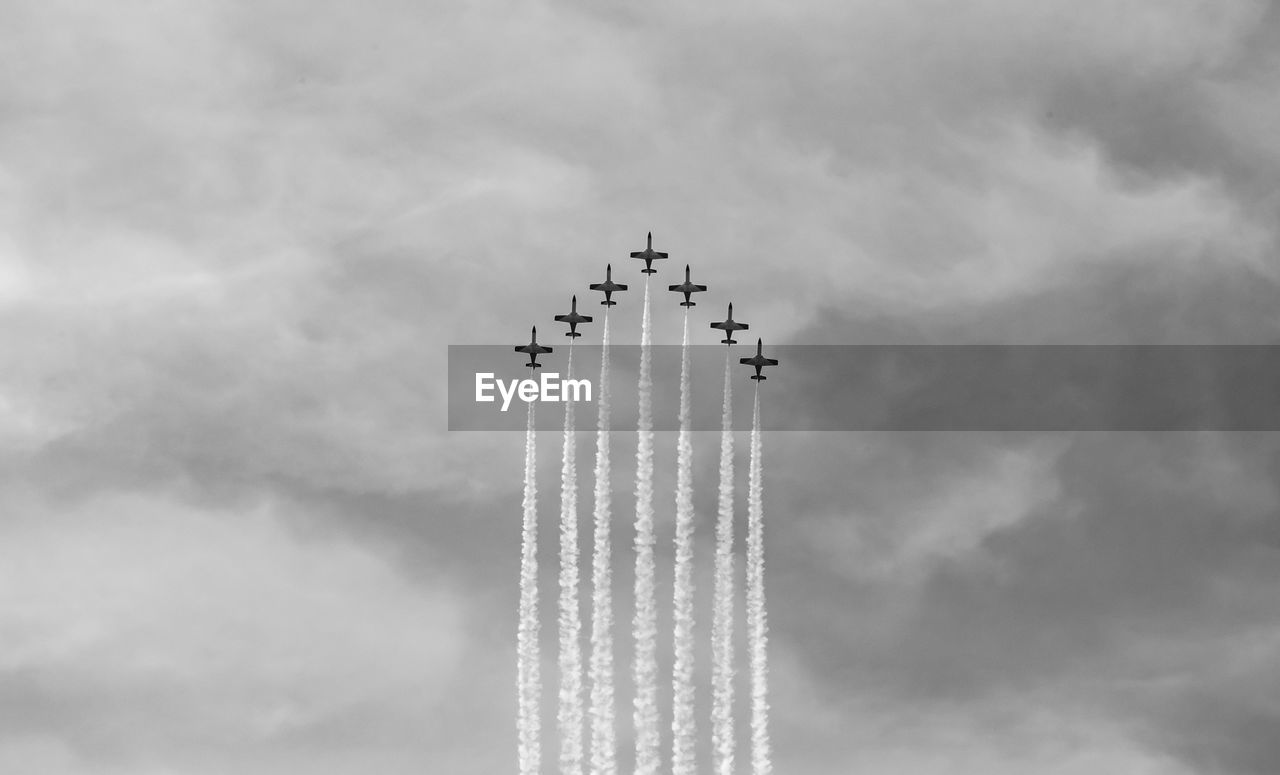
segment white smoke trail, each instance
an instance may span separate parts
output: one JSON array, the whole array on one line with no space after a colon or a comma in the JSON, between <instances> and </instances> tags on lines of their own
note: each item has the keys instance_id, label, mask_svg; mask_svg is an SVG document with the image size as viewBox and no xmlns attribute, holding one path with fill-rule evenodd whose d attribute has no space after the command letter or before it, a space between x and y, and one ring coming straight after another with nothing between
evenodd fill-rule
<instances>
[{"instance_id":1,"label":"white smoke trail","mask_svg":"<svg viewBox=\"0 0 1280 775\"><path fill-rule=\"evenodd\" d=\"M638 390L638 438L636 458L635 577L634 587L635 607L633 622L634 649L633 664L634 695L633 714L636 752L635 775L656 775L660 767L660 745L657 695L655 570L654 566L653 459L653 438L651 408L652 377L650 371L650 350L651 338L649 282L646 274Z\"/></svg>"},{"instance_id":2,"label":"white smoke trail","mask_svg":"<svg viewBox=\"0 0 1280 775\"><path fill-rule=\"evenodd\" d=\"M610 413L609 360L610 328L608 306L604 314L601 356L602 363L598 391L598 420L594 500L593 594L590 664L591 772L595 775L616 775L613 645L613 626L610 527L611 514Z\"/></svg>"},{"instance_id":3,"label":"white smoke trail","mask_svg":"<svg viewBox=\"0 0 1280 775\"><path fill-rule=\"evenodd\" d=\"M694 518L692 483L692 454L690 420L689 330L688 310L686 306L683 330L677 465L674 590L674 616L673 714L672 729L673 734L672 775L693 775L696 768L696 723L694 713L694 639L693 564Z\"/></svg>"},{"instance_id":4,"label":"white smoke trail","mask_svg":"<svg viewBox=\"0 0 1280 775\"><path fill-rule=\"evenodd\" d=\"M519 616L517 648L518 662L518 750L520 775L538 775L541 763L540 740L540 699L541 691L539 641L536 485L536 435L534 423L534 401L528 404L525 459Z\"/></svg>"},{"instance_id":5,"label":"white smoke trail","mask_svg":"<svg viewBox=\"0 0 1280 775\"><path fill-rule=\"evenodd\" d=\"M762 446L760 428L760 393L758 383L755 394L749 476L747 556L747 620L751 676L752 713L751 723L753 775L770 775L772 769L768 722L767 675L767 626L764 578L762 486Z\"/></svg>"},{"instance_id":6,"label":"white smoke trail","mask_svg":"<svg viewBox=\"0 0 1280 775\"><path fill-rule=\"evenodd\" d=\"M559 633L560 637L559 661L560 683L557 723L560 741L560 772L565 775L581 775L583 766L582 664L579 639L581 628L578 591L579 579L579 558L577 504L575 411L573 402L565 401L561 481ZM571 340L567 362L567 379L572 379L573 345Z\"/></svg>"},{"instance_id":7,"label":"white smoke trail","mask_svg":"<svg viewBox=\"0 0 1280 775\"><path fill-rule=\"evenodd\" d=\"M715 576L712 634L713 669L712 674L713 697L712 716L713 771L717 775L733 775L735 746L733 708L733 506L734 483L733 472L732 398L729 348L726 347L720 454L717 527L716 532Z\"/></svg>"}]
</instances>

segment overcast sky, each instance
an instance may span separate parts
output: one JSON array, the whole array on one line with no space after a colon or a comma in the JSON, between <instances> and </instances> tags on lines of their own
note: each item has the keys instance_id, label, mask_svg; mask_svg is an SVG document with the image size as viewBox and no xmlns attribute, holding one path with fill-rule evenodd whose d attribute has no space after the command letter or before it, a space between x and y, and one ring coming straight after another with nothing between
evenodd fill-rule
<instances>
[{"instance_id":1,"label":"overcast sky","mask_svg":"<svg viewBox=\"0 0 1280 775\"><path fill-rule=\"evenodd\" d=\"M617 281L641 282L628 258L650 229L672 257L659 282L690 261L715 298L696 309L708 320L728 298L760 334L779 343L1273 343L1280 328L1280 9L1259 0L800 2L388 2L0 0L0 771L38 775L497 774L515 770L515 644L522 440L516 433L447 433L443 370L448 343L514 343L559 312L613 261ZM1280 440L1270 433L778 433L765 438L774 738L778 773L1275 775L1280 752ZM715 436L698 435L699 626L707 626ZM615 436L619 622L629 621L629 435ZM551 535L556 437L543 435L542 515ZM659 480L659 560L669 558L673 505ZM618 308L617 338L637 339L635 293ZM657 341L678 341L678 315L655 315ZM659 477L673 478L673 438L658 439ZM544 609L551 610L555 562L546 542ZM629 704L620 705L620 744L629 758ZM670 601L670 562L659 565L659 596ZM549 708L554 633L545 626ZM709 705L704 647L699 705Z\"/></svg>"}]
</instances>

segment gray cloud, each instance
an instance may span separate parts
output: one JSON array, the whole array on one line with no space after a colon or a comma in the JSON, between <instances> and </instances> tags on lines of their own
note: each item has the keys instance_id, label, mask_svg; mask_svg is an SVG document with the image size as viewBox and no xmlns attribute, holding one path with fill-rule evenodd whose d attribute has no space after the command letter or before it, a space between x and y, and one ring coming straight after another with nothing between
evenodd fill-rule
<instances>
[{"instance_id":1,"label":"gray cloud","mask_svg":"<svg viewBox=\"0 0 1280 775\"><path fill-rule=\"evenodd\" d=\"M713 289L699 317L728 302L768 340L803 343L1270 343L1274 338L1276 12L1266 2L1187 0L1124 6L994 1L971 4L740 4L733 6L485 3L456 9L390 2L374 11L330 3L131 5L12 3L0 39L9 63L0 79L0 555L1 770L48 773L501 771L511 765L518 443L508 434L447 434L441 380L446 344L512 342L549 317L652 230L662 249L700 269ZM1276 770L1274 727L1276 492L1273 439L1263 434L771 434L766 440L778 764L786 772L1264 773ZM703 553L713 504L714 449L699 436L696 480ZM627 434L616 434L618 549L624 559L631 473ZM615 335L636 341L638 293L617 309ZM678 340L678 318L660 314L657 340Z\"/></svg>"}]
</instances>

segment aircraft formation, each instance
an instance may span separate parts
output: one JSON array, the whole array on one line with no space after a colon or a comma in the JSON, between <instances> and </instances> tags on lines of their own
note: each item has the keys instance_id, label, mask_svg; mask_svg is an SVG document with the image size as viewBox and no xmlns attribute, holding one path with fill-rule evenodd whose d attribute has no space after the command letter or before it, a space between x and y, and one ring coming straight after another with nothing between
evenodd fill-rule
<instances>
[{"instance_id":1,"label":"aircraft formation","mask_svg":"<svg viewBox=\"0 0 1280 775\"><path fill-rule=\"evenodd\" d=\"M612 279L612 264L606 266L605 282L589 284L589 290L602 292L605 296L600 305L614 306L613 294L629 290L626 284L615 283ZM757 339L757 353L751 357L739 358L740 364L755 368L755 373L750 379L760 381L767 379L762 372L763 367L779 365L778 359L764 357L762 339ZM710 327L724 332L725 338L719 341L729 346L738 342L733 337L734 332L749 329L748 324L733 320L733 304L729 302L727 315L724 321L710 323ZM565 336L577 338L583 335L576 330L578 325L592 322L593 317L578 313L576 295L572 297L570 313L555 316L554 321L565 323L570 327ZM707 286L693 283L690 277L690 266L686 265L685 282L669 285L668 291L682 294L684 299L679 306L690 307L697 305L691 298L692 294L707 291ZM531 361L526 366L534 369L543 365L536 361L538 355L553 353L553 347L539 344L536 339L536 326L533 326L530 344L515 346L513 351L528 355ZM652 246L652 233L649 232L645 250L630 252L631 258L645 261L645 268L640 272L652 275L658 271L652 267L653 260L668 259L668 253L654 250Z\"/></svg>"}]
</instances>

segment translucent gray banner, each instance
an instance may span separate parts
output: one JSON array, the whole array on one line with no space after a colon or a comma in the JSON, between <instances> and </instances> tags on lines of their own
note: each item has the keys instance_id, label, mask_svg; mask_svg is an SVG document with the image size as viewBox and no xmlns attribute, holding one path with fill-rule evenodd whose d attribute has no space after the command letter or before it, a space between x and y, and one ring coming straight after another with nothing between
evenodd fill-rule
<instances>
[{"instance_id":1,"label":"translucent gray banner","mask_svg":"<svg viewBox=\"0 0 1280 775\"><path fill-rule=\"evenodd\" d=\"M726 350L732 379L734 428L749 429L754 389L761 389L763 428L774 431L900 430L905 431L1053 431L1076 430L1162 431L1213 430L1280 430L1280 345L1113 346L933 345L833 346L788 345L766 348L764 355L780 362L763 370L767 380L759 384L747 379L755 371L738 360L756 353L746 342L733 346L690 346L692 429L699 431L720 430ZM526 357L505 346L449 346L449 430L524 430L527 405L509 383L531 377ZM623 431L636 429L640 348L636 344L610 347L612 428ZM652 346L653 429L678 430L680 346ZM590 382L590 395L579 385L577 428L594 432L599 395L600 345L574 346L572 378ZM540 430L562 428L565 403L539 392L535 423ZM568 347L557 342L553 353L539 356L538 380L546 373L565 378ZM477 374L492 382L492 401L477 401ZM504 412L501 379L511 397Z\"/></svg>"}]
</instances>

